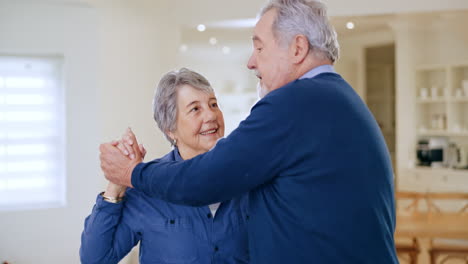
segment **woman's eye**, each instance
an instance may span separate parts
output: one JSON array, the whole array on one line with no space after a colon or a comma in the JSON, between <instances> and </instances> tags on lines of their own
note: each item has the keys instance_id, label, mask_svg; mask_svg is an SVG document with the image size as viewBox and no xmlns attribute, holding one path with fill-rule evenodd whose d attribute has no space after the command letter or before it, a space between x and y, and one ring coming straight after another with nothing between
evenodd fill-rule
<instances>
[{"instance_id":1,"label":"woman's eye","mask_svg":"<svg viewBox=\"0 0 468 264\"><path fill-rule=\"evenodd\" d=\"M257 48L257 51L260 52L262 51L262 48Z\"/></svg>"},{"instance_id":2,"label":"woman's eye","mask_svg":"<svg viewBox=\"0 0 468 264\"><path fill-rule=\"evenodd\" d=\"M194 112L199 110L199 108L197 107L195 107L191 109L190 112Z\"/></svg>"},{"instance_id":3,"label":"woman's eye","mask_svg":"<svg viewBox=\"0 0 468 264\"><path fill-rule=\"evenodd\" d=\"M218 104L217 103L213 103L212 106L213 107L218 107Z\"/></svg>"}]
</instances>

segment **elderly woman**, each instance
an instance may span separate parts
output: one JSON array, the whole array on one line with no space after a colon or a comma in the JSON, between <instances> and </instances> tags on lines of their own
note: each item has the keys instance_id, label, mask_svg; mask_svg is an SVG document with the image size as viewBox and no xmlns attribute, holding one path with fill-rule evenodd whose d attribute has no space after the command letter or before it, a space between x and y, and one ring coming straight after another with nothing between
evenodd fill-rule
<instances>
[{"instance_id":1,"label":"elderly woman","mask_svg":"<svg viewBox=\"0 0 468 264\"><path fill-rule=\"evenodd\" d=\"M80 253L81 263L117 263L140 241L140 263L185 263L249 263L246 227L246 221L248 217L246 210L246 196L208 206L200 207L192 207L173 204L150 197L134 189L129 189L109 183L105 192L98 195L91 215L86 218ZM178 161L192 158L211 149L224 134L224 119L213 90L208 81L198 73L182 68L181 70L167 73L159 82L154 99L154 118L159 127L175 148L159 160L165 161ZM126 152L122 146L121 151Z\"/></svg>"}]
</instances>

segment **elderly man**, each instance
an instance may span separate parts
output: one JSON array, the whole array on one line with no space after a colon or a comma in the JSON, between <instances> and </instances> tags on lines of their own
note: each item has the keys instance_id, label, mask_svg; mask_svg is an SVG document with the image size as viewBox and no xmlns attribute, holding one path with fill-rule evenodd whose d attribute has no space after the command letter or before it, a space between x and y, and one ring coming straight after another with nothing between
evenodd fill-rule
<instances>
[{"instance_id":1,"label":"elderly man","mask_svg":"<svg viewBox=\"0 0 468 264\"><path fill-rule=\"evenodd\" d=\"M200 206L226 200L249 191L250 213L248 222L249 244L252 263L284 264L337 263L375 264L398 263L394 247L395 212L393 190L393 174L387 149L377 124L366 106L355 92L333 69L332 65L338 58L338 45L335 32L327 18L325 6L316 0L272 0L261 12L261 18L254 29L253 42L254 49L247 68L254 70L260 80L261 93L265 96L253 107L249 116L226 138L219 141L215 148L190 160L179 162L142 163L134 134L130 135L136 157L131 160L124 156L111 144L101 144L101 164L107 178L111 181L138 189L149 195L175 203ZM213 246L214 250L223 251L222 247Z\"/></svg>"}]
</instances>

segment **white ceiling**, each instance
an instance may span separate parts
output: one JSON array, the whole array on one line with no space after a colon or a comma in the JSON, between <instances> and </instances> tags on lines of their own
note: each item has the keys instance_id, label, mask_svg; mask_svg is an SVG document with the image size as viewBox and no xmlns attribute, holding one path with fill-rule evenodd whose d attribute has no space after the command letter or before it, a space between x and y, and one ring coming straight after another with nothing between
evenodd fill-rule
<instances>
[{"instance_id":1,"label":"white ceiling","mask_svg":"<svg viewBox=\"0 0 468 264\"><path fill-rule=\"evenodd\" d=\"M468 0L391 0L322 0L327 4L330 16L334 17L339 16L367 16L389 14L440 11L468 9ZM265 0L238 0L234 1L228 0L173 0L177 10L181 15L178 19L179 23L187 25L195 25L199 23L211 23L222 20L228 20L254 18L259 10L266 2Z\"/></svg>"},{"instance_id":2,"label":"white ceiling","mask_svg":"<svg viewBox=\"0 0 468 264\"><path fill-rule=\"evenodd\" d=\"M182 26L191 27L201 23L210 24L217 23L228 20L253 19L262 6L268 1L264 0L156 0L0 0L0 2L43 2L53 4L78 5L85 6L106 5L110 5L114 2L124 3L129 6L135 5L136 7L152 5L157 6L159 2L163 2L167 1L172 4L179 15L173 22ZM350 17L364 16L374 20L381 15L388 15L406 13L416 13L437 11L458 10L468 10L468 0L375 0L322 0L327 4L330 16L335 20L346 19Z\"/></svg>"},{"instance_id":3,"label":"white ceiling","mask_svg":"<svg viewBox=\"0 0 468 264\"><path fill-rule=\"evenodd\" d=\"M463 9L468 9L468 0L406 0L342 0L321 0L327 4L330 16L345 16L368 15L386 14L395 13L422 12ZM267 2L266 0L189 0L0 0L10 2L15 1L48 2L64 3L87 4L97 4L101 2L127 2L136 4L166 1L174 2L181 14L192 16L198 14L205 17L224 18L239 18L254 17L259 8Z\"/></svg>"}]
</instances>

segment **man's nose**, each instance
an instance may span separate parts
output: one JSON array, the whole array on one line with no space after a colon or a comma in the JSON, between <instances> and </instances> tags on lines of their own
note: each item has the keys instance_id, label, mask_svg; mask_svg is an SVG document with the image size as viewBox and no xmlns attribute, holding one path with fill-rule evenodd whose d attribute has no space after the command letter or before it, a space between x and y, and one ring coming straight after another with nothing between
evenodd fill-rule
<instances>
[{"instance_id":1,"label":"man's nose","mask_svg":"<svg viewBox=\"0 0 468 264\"><path fill-rule=\"evenodd\" d=\"M254 55L255 54L252 54L249 59L247 65L248 69L252 70L255 69L256 69L256 59Z\"/></svg>"}]
</instances>

